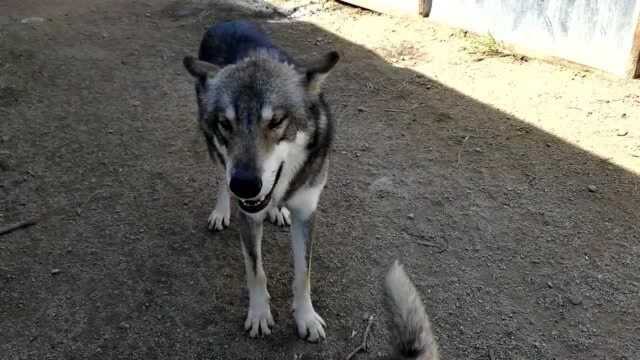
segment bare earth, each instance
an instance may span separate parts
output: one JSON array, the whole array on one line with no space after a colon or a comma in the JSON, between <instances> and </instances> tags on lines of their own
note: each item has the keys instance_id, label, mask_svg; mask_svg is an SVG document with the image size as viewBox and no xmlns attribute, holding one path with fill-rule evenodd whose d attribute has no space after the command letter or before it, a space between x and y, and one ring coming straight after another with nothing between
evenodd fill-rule
<instances>
[{"instance_id":1,"label":"bare earth","mask_svg":"<svg viewBox=\"0 0 640 360\"><path fill-rule=\"evenodd\" d=\"M37 225L0 236L0 359L341 359L360 343L367 315L376 315L369 352L356 359L376 358L389 352L380 282L391 261L401 258L423 295L445 359L637 359L640 352L640 124L640 82L619 80L587 69L510 56L486 56L477 52L477 38L424 20L391 18L333 3L274 2L286 10L301 5L288 20L268 9L257 11L222 2L179 0L137 1L115 0L1 1L0 6L0 226L35 218ZM192 80L181 67L182 56L195 53L204 28L215 21L250 17L261 23L284 48L303 61L335 48L344 56L326 86L339 125L329 183L322 199L314 253L313 294L317 310L328 323L328 339L319 345L297 340L290 310L290 270L288 230L269 225L265 232L265 263L277 323L272 337L252 340L241 330L247 305L242 258L235 226L221 233L208 232L205 222L214 202L214 169L196 125Z\"/></svg>"}]
</instances>

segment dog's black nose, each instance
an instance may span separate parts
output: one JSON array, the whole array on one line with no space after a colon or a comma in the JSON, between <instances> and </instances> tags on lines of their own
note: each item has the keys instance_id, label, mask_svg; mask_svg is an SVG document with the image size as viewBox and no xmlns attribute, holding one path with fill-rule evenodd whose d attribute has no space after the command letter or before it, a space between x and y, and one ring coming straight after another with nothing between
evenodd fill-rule
<instances>
[{"instance_id":1,"label":"dog's black nose","mask_svg":"<svg viewBox=\"0 0 640 360\"><path fill-rule=\"evenodd\" d=\"M244 170L240 169L236 169L233 173L231 178L230 185L230 190L237 196L244 199L250 199L256 197L260 193L262 185L261 179L257 176L251 172Z\"/></svg>"}]
</instances>

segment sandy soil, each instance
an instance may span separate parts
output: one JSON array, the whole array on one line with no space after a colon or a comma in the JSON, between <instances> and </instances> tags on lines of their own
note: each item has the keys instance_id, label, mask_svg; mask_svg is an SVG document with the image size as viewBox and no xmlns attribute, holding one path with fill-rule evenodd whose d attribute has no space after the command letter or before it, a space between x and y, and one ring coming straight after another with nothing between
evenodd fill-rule
<instances>
[{"instance_id":1,"label":"sandy soil","mask_svg":"<svg viewBox=\"0 0 640 360\"><path fill-rule=\"evenodd\" d=\"M289 19L263 5L251 9L218 1L12 0L0 2L0 226L35 218L36 225L0 236L0 359L195 359L248 358L291 359L342 358L359 344L367 315L376 315L370 352L357 358L375 358L389 353L380 282L392 260L401 258L424 296L445 359L634 359L640 351L640 241L639 237L640 169L640 82L620 80L588 69L513 56L491 56L480 38L420 19L391 18L334 3L275 1ZM265 262L277 324L271 337L252 340L241 331L247 302L237 228L210 234L205 223L214 201L214 170L196 126L192 82L181 66L182 56L195 53L204 27L218 20L251 18L262 24L282 46L303 61L335 48L344 56L326 86L339 127L329 184L322 198L314 257L313 295L317 309L329 324L327 341L310 345L296 338L290 310L290 262L287 230L268 225L265 232Z\"/></svg>"}]
</instances>

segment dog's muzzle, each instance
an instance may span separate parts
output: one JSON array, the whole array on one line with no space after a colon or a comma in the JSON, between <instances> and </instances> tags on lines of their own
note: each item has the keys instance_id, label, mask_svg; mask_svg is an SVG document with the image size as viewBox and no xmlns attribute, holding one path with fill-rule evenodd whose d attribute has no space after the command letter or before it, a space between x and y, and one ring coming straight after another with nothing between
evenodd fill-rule
<instances>
[{"instance_id":1,"label":"dog's muzzle","mask_svg":"<svg viewBox=\"0 0 640 360\"><path fill-rule=\"evenodd\" d=\"M272 194L274 190L278 183L283 167L284 162L280 164L275 178L274 183L270 191L265 196L260 199L254 200L248 200L238 199L238 204L240 208L244 211L248 213L256 213L261 211L266 208L269 204L271 200Z\"/></svg>"}]
</instances>

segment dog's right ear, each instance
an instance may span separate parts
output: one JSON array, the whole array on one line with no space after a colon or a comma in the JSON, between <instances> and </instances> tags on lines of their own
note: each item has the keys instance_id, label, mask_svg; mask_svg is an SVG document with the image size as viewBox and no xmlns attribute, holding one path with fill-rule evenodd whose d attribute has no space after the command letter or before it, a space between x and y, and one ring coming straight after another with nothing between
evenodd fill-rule
<instances>
[{"instance_id":1,"label":"dog's right ear","mask_svg":"<svg viewBox=\"0 0 640 360\"><path fill-rule=\"evenodd\" d=\"M192 56L186 56L183 60L184 66L189 73L194 77L202 81L205 81L209 75L214 73L218 70L217 66L211 63L199 60L198 60Z\"/></svg>"}]
</instances>

